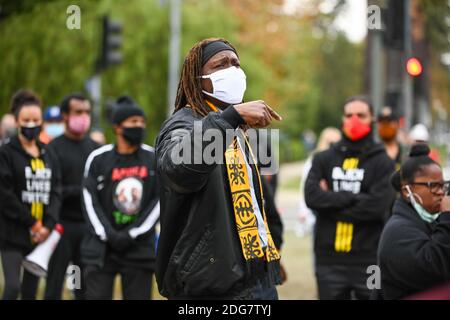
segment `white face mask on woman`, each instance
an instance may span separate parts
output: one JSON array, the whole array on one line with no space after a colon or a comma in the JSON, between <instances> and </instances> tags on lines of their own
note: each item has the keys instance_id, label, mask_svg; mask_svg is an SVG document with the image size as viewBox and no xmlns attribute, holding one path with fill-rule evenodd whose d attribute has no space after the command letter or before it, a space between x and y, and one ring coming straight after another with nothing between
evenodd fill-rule
<instances>
[{"instance_id":1,"label":"white face mask on woman","mask_svg":"<svg viewBox=\"0 0 450 320\"><path fill-rule=\"evenodd\" d=\"M245 91L246 91L246 76L243 70L234 66L226 69L217 71L208 75L205 75L200 78L206 79L210 79L212 83L213 89L213 93L210 93L204 90L202 92L207 95L217 99L225 103L232 104L237 104L242 103Z\"/></svg>"}]
</instances>

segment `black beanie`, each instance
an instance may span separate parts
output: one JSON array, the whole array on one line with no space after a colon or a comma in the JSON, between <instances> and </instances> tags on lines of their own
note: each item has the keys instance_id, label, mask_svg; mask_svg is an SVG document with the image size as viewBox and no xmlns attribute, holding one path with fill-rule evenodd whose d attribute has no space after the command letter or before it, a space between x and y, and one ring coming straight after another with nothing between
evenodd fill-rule
<instances>
[{"instance_id":1,"label":"black beanie","mask_svg":"<svg viewBox=\"0 0 450 320\"><path fill-rule=\"evenodd\" d=\"M128 118L134 116L139 116L146 117L143 111L135 101L131 97L127 96L122 96L117 99L112 119L113 124L119 125L122 122Z\"/></svg>"}]
</instances>

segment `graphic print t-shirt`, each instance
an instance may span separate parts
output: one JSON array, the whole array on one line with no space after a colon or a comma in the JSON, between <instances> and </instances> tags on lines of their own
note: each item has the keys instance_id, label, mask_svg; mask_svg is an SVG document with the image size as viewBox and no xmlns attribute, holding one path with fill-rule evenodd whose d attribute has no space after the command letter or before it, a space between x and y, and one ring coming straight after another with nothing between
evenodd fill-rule
<instances>
[{"instance_id":1,"label":"graphic print t-shirt","mask_svg":"<svg viewBox=\"0 0 450 320\"><path fill-rule=\"evenodd\" d=\"M48 206L50 201L51 185L52 171L50 168L46 168L43 160L39 158L34 158L30 160L30 164L24 168L24 172L26 184L24 190L22 190L21 199L23 203L29 205L31 216L37 220L42 221L44 212L44 206Z\"/></svg>"},{"instance_id":2,"label":"graphic print t-shirt","mask_svg":"<svg viewBox=\"0 0 450 320\"><path fill-rule=\"evenodd\" d=\"M135 221L139 212L142 210L142 204L144 188L144 179L149 175L147 167L143 166L131 166L133 167L113 168L111 179L113 185L112 192L112 202L114 206L113 215L113 220L119 228Z\"/></svg>"}]
</instances>

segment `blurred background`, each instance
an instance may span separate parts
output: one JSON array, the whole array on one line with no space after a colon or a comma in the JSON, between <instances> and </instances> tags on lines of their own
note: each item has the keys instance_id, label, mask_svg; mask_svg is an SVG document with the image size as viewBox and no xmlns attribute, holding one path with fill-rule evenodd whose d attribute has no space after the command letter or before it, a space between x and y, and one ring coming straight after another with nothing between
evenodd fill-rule
<instances>
[{"instance_id":1,"label":"blurred background","mask_svg":"<svg viewBox=\"0 0 450 320\"><path fill-rule=\"evenodd\" d=\"M280 289L280 297L286 299L314 299L316 294L312 266L310 235L299 236L296 225L303 161L316 146L316 138L324 127L340 127L342 106L347 97L360 93L369 94L377 112L387 104L399 115L405 132L413 125L420 122L429 127L432 143L440 152L444 166L450 151L449 115L450 111L450 0L168 0L0 0L0 115L8 112L11 95L20 88L31 88L42 97L45 105L57 105L68 92L79 91L89 95L94 105L95 127L105 132L108 142L112 137L109 119L112 100L123 93L133 96L146 111L148 118L148 143L152 145L162 123L170 113L184 56L194 43L207 37L224 37L237 47L248 84L245 100L264 99L286 119L275 127L280 130L280 169L277 201L286 226L284 254L289 280ZM79 28L72 25L79 12Z\"/></svg>"}]
</instances>

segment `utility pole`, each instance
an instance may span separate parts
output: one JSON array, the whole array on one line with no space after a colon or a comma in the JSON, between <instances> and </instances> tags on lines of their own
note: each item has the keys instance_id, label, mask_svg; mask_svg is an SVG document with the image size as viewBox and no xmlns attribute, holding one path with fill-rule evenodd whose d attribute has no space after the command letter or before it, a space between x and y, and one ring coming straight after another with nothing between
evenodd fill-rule
<instances>
[{"instance_id":1,"label":"utility pole","mask_svg":"<svg viewBox=\"0 0 450 320\"><path fill-rule=\"evenodd\" d=\"M92 111L92 128L98 130L100 129L101 109L101 75L98 71L97 73L86 81L85 87L87 92L88 92L93 104Z\"/></svg>"},{"instance_id":2,"label":"utility pole","mask_svg":"<svg viewBox=\"0 0 450 320\"><path fill-rule=\"evenodd\" d=\"M383 58L383 30L373 29L369 28L368 33L368 46L369 50L368 55L369 81L368 86L370 94L370 98L372 102L374 109L374 114L377 115L381 109L383 105ZM374 5L380 7L380 1L376 0L369 0L367 5L371 6Z\"/></svg>"},{"instance_id":3,"label":"utility pole","mask_svg":"<svg viewBox=\"0 0 450 320\"><path fill-rule=\"evenodd\" d=\"M181 27L181 0L169 0L170 20L170 34L169 55L168 78L168 88L167 95L168 107L167 111L169 116L173 113L177 91L179 76L180 49Z\"/></svg>"},{"instance_id":4,"label":"utility pole","mask_svg":"<svg viewBox=\"0 0 450 320\"><path fill-rule=\"evenodd\" d=\"M413 81L410 75L406 72L404 72L403 85L402 93L405 116L405 129L409 131L412 125L413 113ZM404 7L405 7L404 12L404 61L403 65L406 66L407 60L412 56L413 52L412 47L411 24L410 14L411 10L411 0L402 0L405 2Z\"/></svg>"},{"instance_id":5,"label":"utility pole","mask_svg":"<svg viewBox=\"0 0 450 320\"><path fill-rule=\"evenodd\" d=\"M374 113L377 115L382 108L383 100L382 78L383 56L382 33L381 31L371 30L372 36L370 37L371 43L371 53L372 57L370 67L370 94L374 109Z\"/></svg>"}]
</instances>

